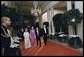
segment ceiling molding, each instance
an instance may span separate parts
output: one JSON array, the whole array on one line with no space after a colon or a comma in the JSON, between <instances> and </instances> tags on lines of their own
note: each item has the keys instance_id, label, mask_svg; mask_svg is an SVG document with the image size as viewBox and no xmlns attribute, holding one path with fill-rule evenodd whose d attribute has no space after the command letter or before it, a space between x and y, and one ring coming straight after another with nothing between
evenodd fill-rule
<instances>
[{"instance_id":1,"label":"ceiling molding","mask_svg":"<svg viewBox=\"0 0 84 57\"><path fill-rule=\"evenodd\" d=\"M67 1L61 1L55 5L54 8L56 10L66 10L67 6Z\"/></svg>"}]
</instances>

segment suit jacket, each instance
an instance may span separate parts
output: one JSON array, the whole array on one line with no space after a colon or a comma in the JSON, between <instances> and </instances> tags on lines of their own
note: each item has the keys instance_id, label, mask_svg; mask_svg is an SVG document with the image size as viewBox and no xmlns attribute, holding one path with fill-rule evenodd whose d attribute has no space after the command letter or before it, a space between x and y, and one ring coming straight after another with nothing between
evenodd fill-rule
<instances>
[{"instance_id":1,"label":"suit jacket","mask_svg":"<svg viewBox=\"0 0 84 57\"><path fill-rule=\"evenodd\" d=\"M1 45L2 49L4 47L10 47L11 39L10 41L11 38L5 34L8 34L7 29L5 26L1 25Z\"/></svg>"},{"instance_id":2,"label":"suit jacket","mask_svg":"<svg viewBox=\"0 0 84 57\"><path fill-rule=\"evenodd\" d=\"M36 37L36 38L41 36L41 31L39 27L38 33L40 34L38 35L36 30L35 29Z\"/></svg>"},{"instance_id":3,"label":"suit jacket","mask_svg":"<svg viewBox=\"0 0 84 57\"><path fill-rule=\"evenodd\" d=\"M46 34L44 28L42 28L42 35L48 35L48 28L46 28Z\"/></svg>"}]
</instances>

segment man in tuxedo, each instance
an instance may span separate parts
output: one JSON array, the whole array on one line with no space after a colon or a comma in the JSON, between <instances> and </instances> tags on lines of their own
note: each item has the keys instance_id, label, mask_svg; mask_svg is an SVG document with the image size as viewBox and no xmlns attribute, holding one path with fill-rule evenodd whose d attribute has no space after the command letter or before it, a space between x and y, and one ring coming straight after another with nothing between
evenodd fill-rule
<instances>
[{"instance_id":1,"label":"man in tuxedo","mask_svg":"<svg viewBox=\"0 0 84 57\"><path fill-rule=\"evenodd\" d=\"M11 39L7 29L8 29L8 26L10 26L11 22L9 17L2 17L1 20L1 52L2 54L0 55L5 56L9 56L11 54L9 53L10 49Z\"/></svg>"},{"instance_id":2,"label":"man in tuxedo","mask_svg":"<svg viewBox=\"0 0 84 57\"><path fill-rule=\"evenodd\" d=\"M36 34L37 44L38 47L38 42L41 48L41 42L40 35L41 37L41 32L39 27L36 27L36 31L35 29Z\"/></svg>"},{"instance_id":3,"label":"man in tuxedo","mask_svg":"<svg viewBox=\"0 0 84 57\"><path fill-rule=\"evenodd\" d=\"M45 24L43 28L42 27L42 32L44 43L46 45L47 45L47 41L48 29Z\"/></svg>"}]
</instances>

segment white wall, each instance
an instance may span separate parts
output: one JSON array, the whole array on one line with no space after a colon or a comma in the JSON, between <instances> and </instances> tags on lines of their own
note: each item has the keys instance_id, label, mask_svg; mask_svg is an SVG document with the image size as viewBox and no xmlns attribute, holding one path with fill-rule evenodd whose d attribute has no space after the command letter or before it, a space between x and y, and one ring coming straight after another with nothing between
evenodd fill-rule
<instances>
[{"instance_id":1,"label":"white wall","mask_svg":"<svg viewBox=\"0 0 84 57\"><path fill-rule=\"evenodd\" d=\"M83 1L75 1L75 8L79 9L82 14L83 12Z\"/></svg>"},{"instance_id":2,"label":"white wall","mask_svg":"<svg viewBox=\"0 0 84 57\"><path fill-rule=\"evenodd\" d=\"M45 12L42 16L42 22L44 22L48 21L47 14L47 12Z\"/></svg>"},{"instance_id":3,"label":"white wall","mask_svg":"<svg viewBox=\"0 0 84 57\"><path fill-rule=\"evenodd\" d=\"M81 22L82 23L77 24L77 33L80 37L83 42L83 18ZM75 7L77 10L78 8L80 12L83 13L83 1L75 1Z\"/></svg>"},{"instance_id":4,"label":"white wall","mask_svg":"<svg viewBox=\"0 0 84 57\"><path fill-rule=\"evenodd\" d=\"M82 41L83 43L83 18L81 22L81 24L80 22L77 26L77 33L80 37L80 38Z\"/></svg>"},{"instance_id":5,"label":"white wall","mask_svg":"<svg viewBox=\"0 0 84 57\"><path fill-rule=\"evenodd\" d=\"M54 15L60 13L64 13L64 11L62 10L54 10Z\"/></svg>"},{"instance_id":6,"label":"white wall","mask_svg":"<svg viewBox=\"0 0 84 57\"><path fill-rule=\"evenodd\" d=\"M72 8L71 3L71 1L67 1L67 10L70 10Z\"/></svg>"}]
</instances>

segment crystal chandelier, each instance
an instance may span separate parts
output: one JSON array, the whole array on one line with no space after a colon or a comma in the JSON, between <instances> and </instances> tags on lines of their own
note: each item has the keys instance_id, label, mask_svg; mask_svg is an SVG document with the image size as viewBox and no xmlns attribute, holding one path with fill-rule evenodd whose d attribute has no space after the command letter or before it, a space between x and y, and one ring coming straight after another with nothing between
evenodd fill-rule
<instances>
[{"instance_id":1,"label":"crystal chandelier","mask_svg":"<svg viewBox=\"0 0 84 57\"><path fill-rule=\"evenodd\" d=\"M38 6L38 2L36 1L34 2L33 3L33 8L31 10L31 14L32 14L37 17L38 16L41 14L41 10Z\"/></svg>"}]
</instances>

